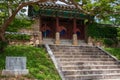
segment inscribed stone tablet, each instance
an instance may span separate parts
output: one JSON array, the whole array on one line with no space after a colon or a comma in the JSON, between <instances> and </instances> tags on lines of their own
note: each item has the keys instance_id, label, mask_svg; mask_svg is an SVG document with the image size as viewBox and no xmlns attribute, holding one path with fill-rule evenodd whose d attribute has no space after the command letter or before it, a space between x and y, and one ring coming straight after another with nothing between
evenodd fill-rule
<instances>
[{"instance_id":1,"label":"inscribed stone tablet","mask_svg":"<svg viewBox=\"0 0 120 80\"><path fill-rule=\"evenodd\" d=\"M22 70L26 69L26 57L6 57L6 70Z\"/></svg>"}]
</instances>

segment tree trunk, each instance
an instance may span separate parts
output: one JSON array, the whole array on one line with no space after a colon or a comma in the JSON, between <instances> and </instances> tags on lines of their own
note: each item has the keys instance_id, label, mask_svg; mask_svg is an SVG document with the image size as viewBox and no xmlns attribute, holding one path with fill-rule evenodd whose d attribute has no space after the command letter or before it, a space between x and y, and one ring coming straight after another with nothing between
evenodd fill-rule
<instances>
[{"instance_id":1,"label":"tree trunk","mask_svg":"<svg viewBox=\"0 0 120 80\"><path fill-rule=\"evenodd\" d=\"M5 33L1 27L0 30L0 53L2 53L7 45L7 42L4 35L5 35Z\"/></svg>"}]
</instances>

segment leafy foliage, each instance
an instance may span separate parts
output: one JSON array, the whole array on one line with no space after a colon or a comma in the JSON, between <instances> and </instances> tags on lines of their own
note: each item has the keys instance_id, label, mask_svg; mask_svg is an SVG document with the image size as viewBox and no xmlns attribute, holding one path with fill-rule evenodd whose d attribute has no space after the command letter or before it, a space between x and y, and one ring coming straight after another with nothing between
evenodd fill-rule
<instances>
[{"instance_id":1,"label":"leafy foliage","mask_svg":"<svg viewBox=\"0 0 120 80\"><path fill-rule=\"evenodd\" d=\"M117 32L117 28L115 27L110 26L112 25L99 24L95 23L93 24L89 24L88 28L87 29L87 33L88 31L87 35L90 36L96 40L101 42L106 46L113 46L117 45L118 41L117 36L118 38Z\"/></svg>"},{"instance_id":2,"label":"leafy foliage","mask_svg":"<svg viewBox=\"0 0 120 80\"><path fill-rule=\"evenodd\" d=\"M97 20L97 22L99 22L106 23L104 22L108 21L113 24L118 25L120 25L120 19L119 21L120 17L120 13L119 15L120 11L120 4L119 6L120 2L119 0L76 0L74 1L79 2L80 6L84 13L85 11L86 13L94 16Z\"/></svg>"},{"instance_id":3,"label":"leafy foliage","mask_svg":"<svg viewBox=\"0 0 120 80\"><path fill-rule=\"evenodd\" d=\"M32 47L34 46L28 46L18 45L16 46L8 46L5 50L4 54L0 55L0 65L1 63L0 68L0 70L4 69L5 64L5 60L6 56L25 56L27 59L27 69L29 69L29 75L25 76L31 78L32 80L36 79L47 80L61 80L52 62L50 58L46 52L44 48L40 47L42 48Z\"/></svg>"},{"instance_id":4,"label":"leafy foliage","mask_svg":"<svg viewBox=\"0 0 120 80\"><path fill-rule=\"evenodd\" d=\"M19 29L26 28L30 28L30 27L33 23L33 21L32 20L28 20L23 18L24 19L19 19L15 18L13 22L11 23L7 29L7 31L13 32L17 32Z\"/></svg>"},{"instance_id":5,"label":"leafy foliage","mask_svg":"<svg viewBox=\"0 0 120 80\"><path fill-rule=\"evenodd\" d=\"M5 41L0 41L0 54L3 50L4 52L4 50L7 46L9 44Z\"/></svg>"},{"instance_id":6,"label":"leafy foliage","mask_svg":"<svg viewBox=\"0 0 120 80\"><path fill-rule=\"evenodd\" d=\"M30 40L31 36L30 35L22 34L6 34L5 36L7 40Z\"/></svg>"},{"instance_id":7,"label":"leafy foliage","mask_svg":"<svg viewBox=\"0 0 120 80\"><path fill-rule=\"evenodd\" d=\"M120 42L120 28L117 28L118 32L117 35L118 33L118 39Z\"/></svg>"},{"instance_id":8,"label":"leafy foliage","mask_svg":"<svg viewBox=\"0 0 120 80\"><path fill-rule=\"evenodd\" d=\"M104 44L109 47L110 46L111 46L115 43L114 40L113 40L109 38L105 38L103 41L103 45Z\"/></svg>"},{"instance_id":9,"label":"leafy foliage","mask_svg":"<svg viewBox=\"0 0 120 80\"><path fill-rule=\"evenodd\" d=\"M116 58L120 60L120 48L105 48L106 52L107 51L116 57Z\"/></svg>"},{"instance_id":10,"label":"leafy foliage","mask_svg":"<svg viewBox=\"0 0 120 80\"><path fill-rule=\"evenodd\" d=\"M88 36L90 36L94 38L113 38L113 39L117 37L117 28L115 27L110 27L110 25L104 25L93 23L95 24L91 24L88 26L87 33L88 31Z\"/></svg>"},{"instance_id":11,"label":"leafy foliage","mask_svg":"<svg viewBox=\"0 0 120 80\"><path fill-rule=\"evenodd\" d=\"M9 18L16 9L19 5L20 4L23 2L28 1L30 0L1 0L0 3L0 25L4 23L8 18L8 16ZM27 10L24 9L21 9L19 12L23 13Z\"/></svg>"}]
</instances>

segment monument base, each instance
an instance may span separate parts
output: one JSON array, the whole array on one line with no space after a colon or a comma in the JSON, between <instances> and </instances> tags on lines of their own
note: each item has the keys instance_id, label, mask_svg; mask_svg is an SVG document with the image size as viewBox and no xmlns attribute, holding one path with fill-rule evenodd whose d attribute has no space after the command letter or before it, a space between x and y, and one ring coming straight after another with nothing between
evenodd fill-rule
<instances>
[{"instance_id":1,"label":"monument base","mask_svg":"<svg viewBox=\"0 0 120 80\"><path fill-rule=\"evenodd\" d=\"M29 73L28 69L24 69L26 70L2 70L2 75L5 76L14 76L23 75L27 75Z\"/></svg>"}]
</instances>

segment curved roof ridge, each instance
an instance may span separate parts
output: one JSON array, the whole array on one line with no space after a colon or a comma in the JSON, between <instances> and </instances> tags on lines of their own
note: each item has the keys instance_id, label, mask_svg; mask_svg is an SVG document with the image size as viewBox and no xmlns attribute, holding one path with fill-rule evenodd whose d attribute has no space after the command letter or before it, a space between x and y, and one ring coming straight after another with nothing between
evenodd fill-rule
<instances>
[{"instance_id":1,"label":"curved roof ridge","mask_svg":"<svg viewBox=\"0 0 120 80\"><path fill-rule=\"evenodd\" d=\"M39 3L40 6L52 7L59 8L64 8L71 9L75 9L77 8L73 5L71 5L65 4L67 5L63 4L60 4L62 3L56 2L55 3L48 1L50 2L47 2Z\"/></svg>"},{"instance_id":2,"label":"curved roof ridge","mask_svg":"<svg viewBox=\"0 0 120 80\"><path fill-rule=\"evenodd\" d=\"M65 3L58 0L59 1L54 2L57 4L66 5L69 5Z\"/></svg>"}]
</instances>

